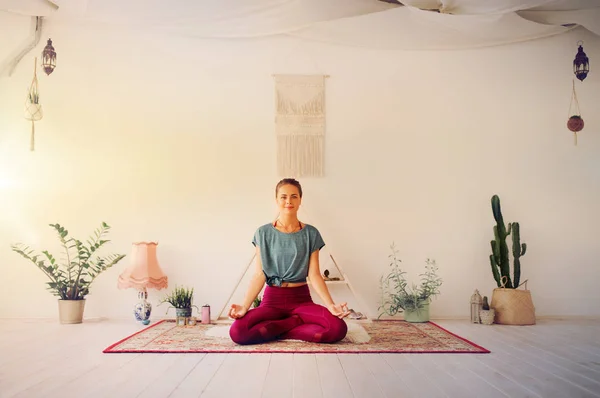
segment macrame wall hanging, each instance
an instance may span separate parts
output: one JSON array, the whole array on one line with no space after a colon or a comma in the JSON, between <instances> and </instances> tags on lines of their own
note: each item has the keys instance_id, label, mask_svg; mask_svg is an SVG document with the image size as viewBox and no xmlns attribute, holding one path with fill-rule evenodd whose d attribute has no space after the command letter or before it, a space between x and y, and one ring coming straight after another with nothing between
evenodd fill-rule
<instances>
[{"instance_id":1,"label":"macrame wall hanging","mask_svg":"<svg viewBox=\"0 0 600 398\"><path fill-rule=\"evenodd\" d=\"M277 158L278 172L281 177L295 177L310 176L319 177L324 175L325 104L325 75L274 75L275 83L275 119L277 143Z\"/></svg>"},{"instance_id":2,"label":"macrame wall hanging","mask_svg":"<svg viewBox=\"0 0 600 398\"><path fill-rule=\"evenodd\" d=\"M40 100L37 76L37 56L34 61L34 74L32 82L28 92L28 95L25 102L25 118L31 122L30 151L34 151L35 147L35 122L41 120L43 116L42 108Z\"/></svg>"}]
</instances>

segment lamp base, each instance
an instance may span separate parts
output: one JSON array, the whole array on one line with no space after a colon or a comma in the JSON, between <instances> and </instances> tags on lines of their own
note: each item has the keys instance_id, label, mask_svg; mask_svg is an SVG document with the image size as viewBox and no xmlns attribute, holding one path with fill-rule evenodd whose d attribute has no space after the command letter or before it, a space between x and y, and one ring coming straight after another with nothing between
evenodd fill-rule
<instances>
[{"instance_id":1,"label":"lamp base","mask_svg":"<svg viewBox=\"0 0 600 398\"><path fill-rule=\"evenodd\" d=\"M147 292L145 288L137 293L140 300L134 307L134 315L136 320L141 322L142 324L147 325L151 322L149 320L151 313L152 309L152 305L147 300Z\"/></svg>"}]
</instances>

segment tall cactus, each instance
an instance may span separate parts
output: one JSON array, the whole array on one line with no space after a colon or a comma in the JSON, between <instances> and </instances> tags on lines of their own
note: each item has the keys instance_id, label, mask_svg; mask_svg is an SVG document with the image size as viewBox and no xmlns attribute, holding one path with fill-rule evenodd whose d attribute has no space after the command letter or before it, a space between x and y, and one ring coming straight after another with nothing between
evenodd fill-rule
<instances>
[{"instance_id":1,"label":"tall cactus","mask_svg":"<svg viewBox=\"0 0 600 398\"><path fill-rule=\"evenodd\" d=\"M521 274L520 265L520 257L525 255L527 247L526 243L520 244L520 230L518 222L512 222L512 241L513 245L512 248L512 252L514 259L514 287L517 288L520 283L520 272Z\"/></svg>"},{"instance_id":2,"label":"tall cactus","mask_svg":"<svg viewBox=\"0 0 600 398\"><path fill-rule=\"evenodd\" d=\"M504 286L507 288L518 288L520 281L520 257L526 254L526 243L520 244L520 228L518 222L508 223L508 228L506 228L501 211L499 196L494 195L491 200L492 209L496 225L493 229L495 239L491 241L492 254L490 256L490 261L494 278L496 280L498 287L502 286L501 279L506 276L506 282ZM512 281L510 275L509 250L506 242L506 238L512 233L512 252L514 259L514 278Z\"/></svg>"},{"instance_id":3,"label":"tall cactus","mask_svg":"<svg viewBox=\"0 0 600 398\"><path fill-rule=\"evenodd\" d=\"M506 243L506 239L511 232L511 225L509 222L508 229L506 228L501 211L500 200L498 196L494 195L491 200L491 202L494 218L496 221L496 226L493 227L495 239L491 241L492 253L490 256L490 261L493 274L498 286L501 287L501 280L504 275L507 279L505 287L512 288L512 282L510 276L509 251Z\"/></svg>"}]
</instances>

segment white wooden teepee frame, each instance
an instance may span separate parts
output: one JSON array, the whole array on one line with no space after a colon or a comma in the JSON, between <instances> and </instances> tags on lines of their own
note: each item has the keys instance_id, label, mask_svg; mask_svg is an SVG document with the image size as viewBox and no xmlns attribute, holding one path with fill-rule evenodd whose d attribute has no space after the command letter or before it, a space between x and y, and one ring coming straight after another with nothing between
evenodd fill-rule
<instances>
[{"instance_id":1,"label":"white wooden teepee frame","mask_svg":"<svg viewBox=\"0 0 600 398\"><path fill-rule=\"evenodd\" d=\"M339 284L346 285L355 298L357 302L361 307L360 312L365 316L359 320L371 322L371 319L368 315L366 309L367 307L357 294L352 285L350 280L330 253L329 256L341 276L341 280L326 281L326 284L331 285L337 285ZM226 310L233 296L237 290L241 282L248 271L248 270L255 260L256 255L255 253L241 274L236 284L218 315L217 320L227 319L227 317L223 317L223 314ZM308 284L310 285L310 280L308 280Z\"/></svg>"}]
</instances>

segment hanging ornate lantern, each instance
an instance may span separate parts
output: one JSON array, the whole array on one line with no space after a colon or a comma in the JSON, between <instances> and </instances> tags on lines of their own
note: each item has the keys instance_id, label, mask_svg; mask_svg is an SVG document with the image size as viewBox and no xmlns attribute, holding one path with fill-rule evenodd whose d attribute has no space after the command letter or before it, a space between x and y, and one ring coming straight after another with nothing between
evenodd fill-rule
<instances>
[{"instance_id":1,"label":"hanging ornate lantern","mask_svg":"<svg viewBox=\"0 0 600 398\"><path fill-rule=\"evenodd\" d=\"M47 44L44 49L42 53L42 65L43 69L47 75L50 75L53 71L56 65L56 53L54 48L52 45L52 40L48 38Z\"/></svg>"},{"instance_id":2,"label":"hanging ornate lantern","mask_svg":"<svg viewBox=\"0 0 600 398\"><path fill-rule=\"evenodd\" d=\"M481 323L480 312L482 308L482 298L478 290L476 289L474 293L471 297L470 306L471 304L470 310L471 322L474 323Z\"/></svg>"},{"instance_id":3,"label":"hanging ornate lantern","mask_svg":"<svg viewBox=\"0 0 600 398\"><path fill-rule=\"evenodd\" d=\"M573 69L574 73L579 80L582 81L586 78L589 71L589 60L582 47L583 41L578 42L579 48L578 46L578 51L573 62Z\"/></svg>"}]
</instances>

